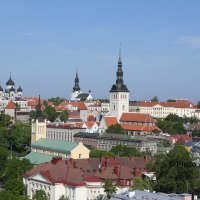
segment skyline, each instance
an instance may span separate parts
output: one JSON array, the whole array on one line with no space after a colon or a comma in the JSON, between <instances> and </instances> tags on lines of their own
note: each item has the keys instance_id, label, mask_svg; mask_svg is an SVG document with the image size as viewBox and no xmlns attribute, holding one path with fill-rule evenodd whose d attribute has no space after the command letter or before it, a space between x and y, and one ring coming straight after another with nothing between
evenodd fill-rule
<instances>
[{"instance_id":1,"label":"skyline","mask_svg":"<svg viewBox=\"0 0 200 200\"><path fill-rule=\"evenodd\" d=\"M110 1L92 2L88 0L83 2L79 1L72 2L64 1L57 2L44 0L43 2L28 0L0 2L1 33L0 38L0 65L2 70L0 74L0 83L3 88L11 73L17 89L20 83L23 90L24 96L40 96L45 99L58 96L70 99L71 92L74 85L76 70L78 70L81 90L86 93L90 89L94 98L109 98L109 91L116 80L116 75L120 44L122 42L122 59L124 75L124 81L130 91L130 100L149 100L155 95L162 101L172 98L181 99L188 99L195 103L200 100L198 93L199 77L200 69L198 65L200 61L200 29L198 25L200 1L184 2L180 0L171 2L154 0L150 2L144 0L139 2L133 1Z\"/></svg>"}]
</instances>

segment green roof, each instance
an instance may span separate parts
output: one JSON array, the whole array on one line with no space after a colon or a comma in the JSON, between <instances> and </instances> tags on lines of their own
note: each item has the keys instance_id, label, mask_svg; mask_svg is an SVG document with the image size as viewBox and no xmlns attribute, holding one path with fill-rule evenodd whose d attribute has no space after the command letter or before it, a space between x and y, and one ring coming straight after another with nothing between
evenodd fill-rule
<instances>
[{"instance_id":1,"label":"green roof","mask_svg":"<svg viewBox=\"0 0 200 200\"><path fill-rule=\"evenodd\" d=\"M60 153L65 153L69 154L74 148L78 146L78 143L65 141L55 140L48 139L42 138L37 141L31 144L32 147L35 148L41 149L44 150L50 150Z\"/></svg>"},{"instance_id":2,"label":"green roof","mask_svg":"<svg viewBox=\"0 0 200 200\"><path fill-rule=\"evenodd\" d=\"M29 160L32 164L37 165L41 163L47 162L51 161L53 156L43 154L35 152L32 152L30 153L23 158L25 158Z\"/></svg>"}]
</instances>

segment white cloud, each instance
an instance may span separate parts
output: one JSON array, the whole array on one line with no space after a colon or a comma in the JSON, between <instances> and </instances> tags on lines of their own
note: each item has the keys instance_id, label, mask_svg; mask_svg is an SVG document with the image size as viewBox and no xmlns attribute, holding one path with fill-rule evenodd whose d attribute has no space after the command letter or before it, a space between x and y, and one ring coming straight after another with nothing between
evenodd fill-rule
<instances>
[{"instance_id":1,"label":"white cloud","mask_svg":"<svg viewBox=\"0 0 200 200\"><path fill-rule=\"evenodd\" d=\"M199 49L200 47L200 36L184 36L186 37L181 37L180 39L181 43L185 45L190 48L197 49Z\"/></svg>"}]
</instances>

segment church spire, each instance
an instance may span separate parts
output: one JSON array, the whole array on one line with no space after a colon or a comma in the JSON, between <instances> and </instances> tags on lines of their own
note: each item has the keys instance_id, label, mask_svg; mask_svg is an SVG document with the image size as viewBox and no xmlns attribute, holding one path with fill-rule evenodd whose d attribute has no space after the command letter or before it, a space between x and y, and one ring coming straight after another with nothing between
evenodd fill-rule
<instances>
[{"instance_id":1,"label":"church spire","mask_svg":"<svg viewBox=\"0 0 200 200\"><path fill-rule=\"evenodd\" d=\"M120 45L119 55L118 66L116 74L117 76L116 84L113 85L110 91L111 92L129 92L127 86L124 84L123 77L122 63L121 56L121 47Z\"/></svg>"},{"instance_id":2,"label":"church spire","mask_svg":"<svg viewBox=\"0 0 200 200\"><path fill-rule=\"evenodd\" d=\"M73 92L78 91L80 91L79 81L78 72L76 69L75 83L73 88Z\"/></svg>"},{"instance_id":3,"label":"church spire","mask_svg":"<svg viewBox=\"0 0 200 200\"><path fill-rule=\"evenodd\" d=\"M36 106L36 119L40 120L38 121L43 121L44 120L42 115L41 102L40 96L39 94L38 103Z\"/></svg>"}]
</instances>

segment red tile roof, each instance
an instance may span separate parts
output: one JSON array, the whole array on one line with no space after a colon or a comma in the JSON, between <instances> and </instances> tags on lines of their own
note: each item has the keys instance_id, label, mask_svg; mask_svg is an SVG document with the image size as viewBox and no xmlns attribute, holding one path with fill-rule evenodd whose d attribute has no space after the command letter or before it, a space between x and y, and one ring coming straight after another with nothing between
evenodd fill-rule
<instances>
[{"instance_id":1,"label":"red tile roof","mask_svg":"<svg viewBox=\"0 0 200 200\"><path fill-rule=\"evenodd\" d=\"M146 131L161 130L159 128L155 126L141 125L136 125L124 124L120 124L120 125L124 130L137 131Z\"/></svg>"},{"instance_id":2,"label":"red tile roof","mask_svg":"<svg viewBox=\"0 0 200 200\"><path fill-rule=\"evenodd\" d=\"M75 106L79 108L79 110L87 110L87 108L85 104L83 103L85 102L68 102L64 101L66 102L62 102L58 105L62 107L67 107L65 106L70 105Z\"/></svg>"},{"instance_id":3,"label":"red tile roof","mask_svg":"<svg viewBox=\"0 0 200 200\"><path fill-rule=\"evenodd\" d=\"M88 182L100 182L106 179L112 179L116 180L119 185L121 184L121 180L132 180L136 174L140 176L142 171L146 171L146 167L147 163L153 162L153 157L127 157L107 158L103 157L101 158L79 159L60 160L59 158L55 158L50 162L41 164L24 174L24 177L32 177L39 173L53 183L61 183L70 185L75 186L79 186L84 185Z\"/></svg>"},{"instance_id":4,"label":"red tile roof","mask_svg":"<svg viewBox=\"0 0 200 200\"><path fill-rule=\"evenodd\" d=\"M192 103L188 100L177 100L174 102L156 102L146 101L142 101L139 103L141 107L152 107L158 105L165 107L169 107L182 108L196 108L196 105Z\"/></svg>"},{"instance_id":5,"label":"red tile roof","mask_svg":"<svg viewBox=\"0 0 200 200\"><path fill-rule=\"evenodd\" d=\"M137 113L123 113L120 119L120 122L141 122L154 123L157 121L153 119L149 114Z\"/></svg>"},{"instance_id":6,"label":"red tile roof","mask_svg":"<svg viewBox=\"0 0 200 200\"><path fill-rule=\"evenodd\" d=\"M104 116L105 121L107 128L111 126L112 125L114 125L118 123L117 120L117 118L113 116Z\"/></svg>"},{"instance_id":7,"label":"red tile roof","mask_svg":"<svg viewBox=\"0 0 200 200\"><path fill-rule=\"evenodd\" d=\"M16 105L13 101L9 101L6 107L6 109L16 109Z\"/></svg>"}]
</instances>

